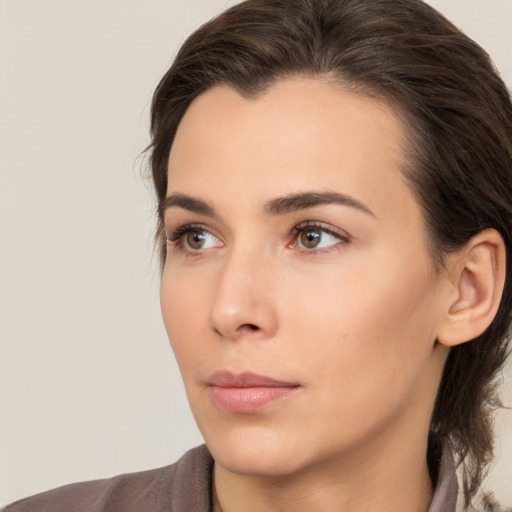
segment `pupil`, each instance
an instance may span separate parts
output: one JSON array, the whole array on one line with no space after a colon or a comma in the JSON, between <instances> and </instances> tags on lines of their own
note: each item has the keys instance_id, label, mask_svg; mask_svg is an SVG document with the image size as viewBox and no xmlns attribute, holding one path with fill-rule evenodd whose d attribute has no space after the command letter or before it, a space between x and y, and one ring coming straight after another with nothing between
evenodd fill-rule
<instances>
[{"instance_id":1,"label":"pupil","mask_svg":"<svg viewBox=\"0 0 512 512\"><path fill-rule=\"evenodd\" d=\"M320 241L321 236L319 232L317 231L307 231L302 234L302 240L301 240L303 245L308 248L313 248L317 246Z\"/></svg>"}]
</instances>

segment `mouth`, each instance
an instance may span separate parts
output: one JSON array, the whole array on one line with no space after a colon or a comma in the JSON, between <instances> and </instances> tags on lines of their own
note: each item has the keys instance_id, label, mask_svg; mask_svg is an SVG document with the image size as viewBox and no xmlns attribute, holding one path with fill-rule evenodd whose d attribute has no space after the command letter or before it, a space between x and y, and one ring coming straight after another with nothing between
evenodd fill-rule
<instances>
[{"instance_id":1,"label":"mouth","mask_svg":"<svg viewBox=\"0 0 512 512\"><path fill-rule=\"evenodd\" d=\"M216 405L225 411L239 413L254 413L276 401L285 399L296 392L300 388L300 384L277 380L273 378L248 372L237 374L225 371L219 371L211 375L206 382L209 387L211 397Z\"/></svg>"}]
</instances>

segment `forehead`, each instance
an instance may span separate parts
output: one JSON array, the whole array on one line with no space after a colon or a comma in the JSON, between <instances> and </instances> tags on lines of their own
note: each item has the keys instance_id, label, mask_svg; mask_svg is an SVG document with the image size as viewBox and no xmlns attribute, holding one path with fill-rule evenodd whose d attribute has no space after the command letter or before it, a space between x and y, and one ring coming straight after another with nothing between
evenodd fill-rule
<instances>
[{"instance_id":1,"label":"forehead","mask_svg":"<svg viewBox=\"0 0 512 512\"><path fill-rule=\"evenodd\" d=\"M297 78L278 82L257 98L246 98L227 85L214 87L197 98L188 109L178 129L169 158L168 193L181 192L208 198L221 188L225 193L228 188L234 196L246 204L311 188L329 189L350 194L365 203L371 203L376 210L385 210L392 201L396 204L415 202L400 170L404 164L405 137L401 121L386 102L355 93L321 79Z\"/></svg>"}]
</instances>

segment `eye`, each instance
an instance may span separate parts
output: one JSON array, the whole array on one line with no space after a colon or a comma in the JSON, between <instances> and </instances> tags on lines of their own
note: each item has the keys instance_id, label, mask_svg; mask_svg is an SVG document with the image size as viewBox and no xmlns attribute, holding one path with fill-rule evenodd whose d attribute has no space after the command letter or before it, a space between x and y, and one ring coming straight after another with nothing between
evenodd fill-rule
<instances>
[{"instance_id":1,"label":"eye","mask_svg":"<svg viewBox=\"0 0 512 512\"><path fill-rule=\"evenodd\" d=\"M193 250L204 250L213 247L217 246L218 239L208 232L203 230L204 231L191 231L186 234L183 238L183 243L189 248Z\"/></svg>"},{"instance_id":2,"label":"eye","mask_svg":"<svg viewBox=\"0 0 512 512\"><path fill-rule=\"evenodd\" d=\"M222 242L214 235L203 227L191 225L186 225L180 227L173 231L167 239L167 243L177 247L186 252L200 252L209 249L222 246Z\"/></svg>"},{"instance_id":3,"label":"eye","mask_svg":"<svg viewBox=\"0 0 512 512\"><path fill-rule=\"evenodd\" d=\"M313 251L316 250L328 249L339 244L346 243L349 241L349 236L345 234L335 232L321 225L308 223L297 226L294 230L295 241L293 245L299 248Z\"/></svg>"}]
</instances>

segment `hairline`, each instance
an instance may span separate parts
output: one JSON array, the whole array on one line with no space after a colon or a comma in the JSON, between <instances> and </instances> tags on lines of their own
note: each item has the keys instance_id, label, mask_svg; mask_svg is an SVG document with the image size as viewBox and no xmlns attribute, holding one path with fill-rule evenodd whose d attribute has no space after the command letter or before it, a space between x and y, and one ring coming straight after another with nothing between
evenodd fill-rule
<instances>
[{"instance_id":1,"label":"hairline","mask_svg":"<svg viewBox=\"0 0 512 512\"><path fill-rule=\"evenodd\" d=\"M420 134L421 119L413 113L413 107L407 103L403 96L390 88L379 87L367 83L363 80L351 78L332 71L305 71L276 72L266 83L252 87L242 87L228 79L218 81L209 85L193 97L183 112L176 126L176 130L170 143L165 163L166 171L166 185L168 185L168 168L169 158L176 134L187 112L194 101L215 87L227 86L234 90L247 100L257 100L280 82L304 78L323 81L335 87L381 104L398 120L402 137L399 147L402 157L399 161L399 170L420 208L426 247L436 276L445 269L445 257L449 251L444 252L436 242L432 227L428 221L428 216L420 193L414 183L414 178L420 165L421 158L426 151L424 138ZM159 203L159 224L156 235L162 245L164 233L161 207L165 201L165 196ZM164 259L161 264L163 270Z\"/></svg>"}]
</instances>

